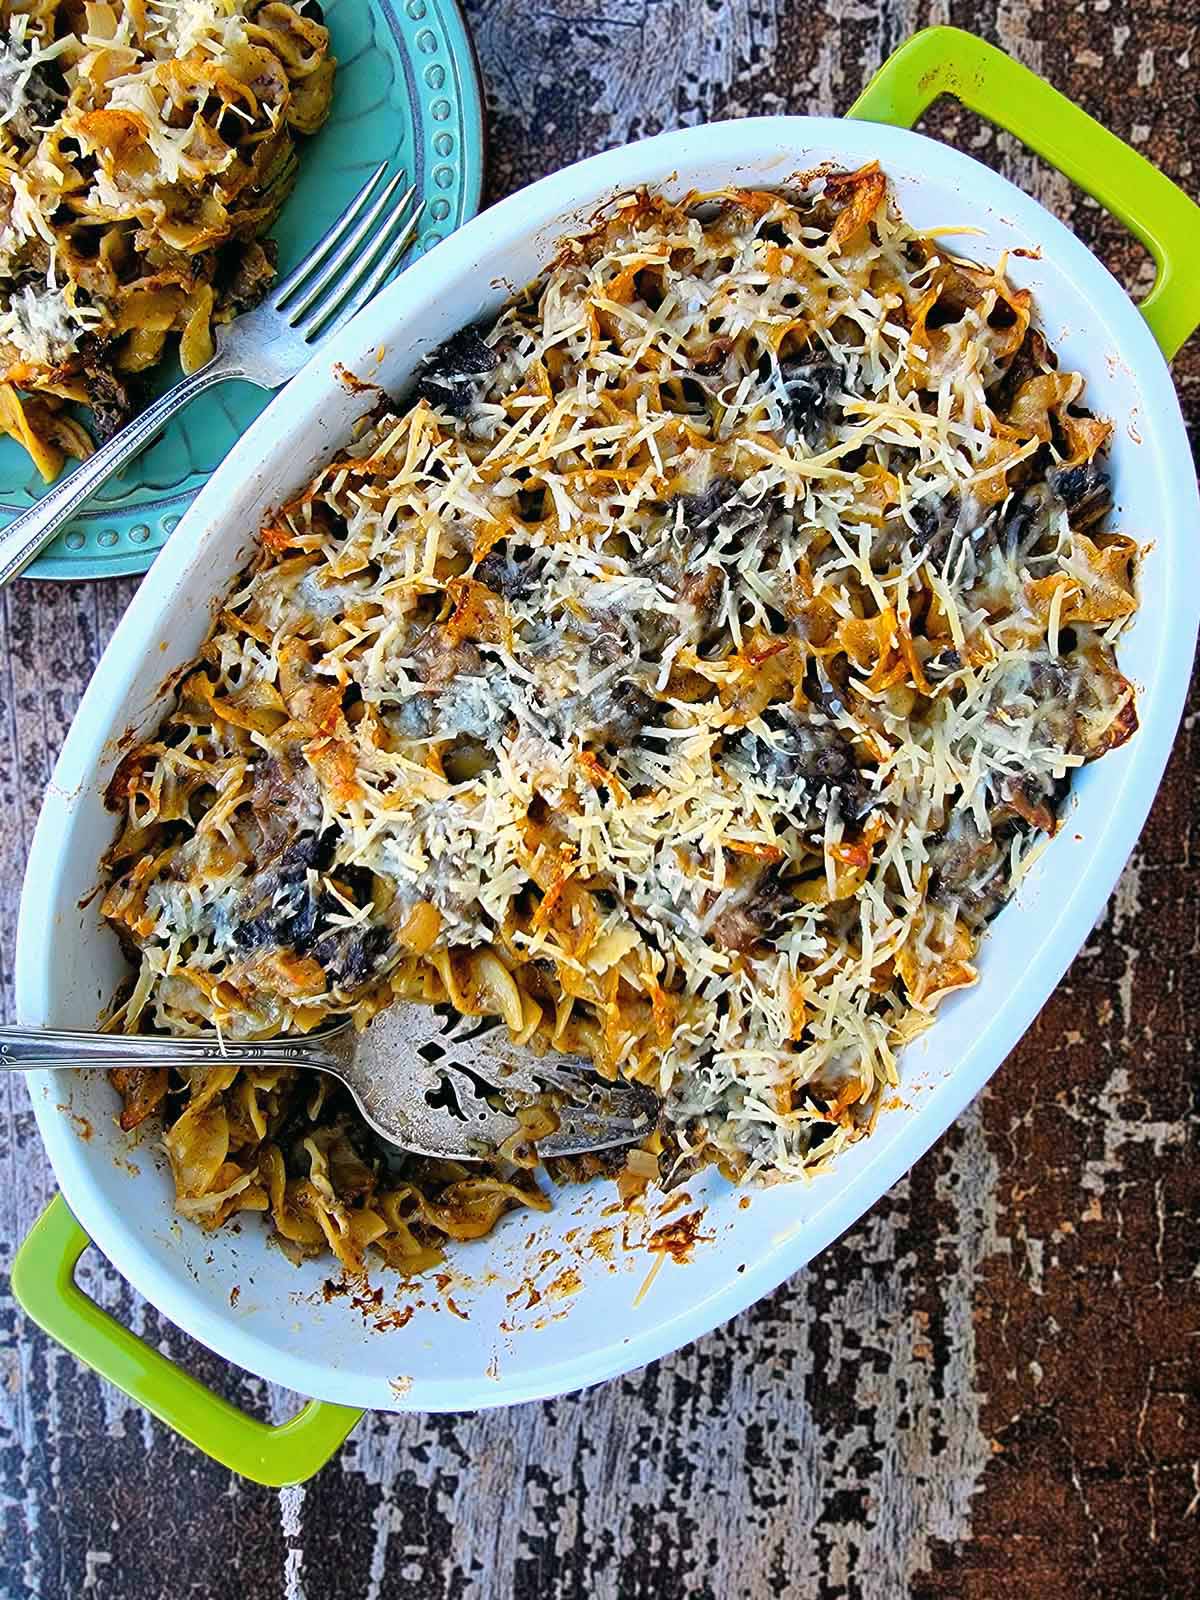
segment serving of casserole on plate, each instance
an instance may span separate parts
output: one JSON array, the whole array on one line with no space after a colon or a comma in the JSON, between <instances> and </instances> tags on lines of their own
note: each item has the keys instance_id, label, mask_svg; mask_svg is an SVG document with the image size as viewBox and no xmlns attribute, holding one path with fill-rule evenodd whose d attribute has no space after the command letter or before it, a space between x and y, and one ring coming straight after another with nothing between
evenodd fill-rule
<instances>
[{"instance_id":1,"label":"serving of casserole on plate","mask_svg":"<svg viewBox=\"0 0 1200 1600\"><path fill-rule=\"evenodd\" d=\"M482 176L482 117L478 81L465 28L452 0L419 0L401 7L370 0L0 0L0 525L32 506L52 478L173 381L207 359L214 326L254 303L277 268L285 274L314 246L376 166L403 170L426 209L413 251L426 250L478 208ZM31 577L88 578L145 570L212 469L267 403L261 391L240 383L197 398L124 473L104 486L30 566Z\"/></svg>"},{"instance_id":2,"label":"serving of casserole on plate","mask_svg":"<svg viewBox=\"0 0 1200 1600\"><path fill-rule=\"evenodd\" d=\"M160 361L169 334L178 334L181 367L192 373L213 355L212 325L256 304L275 275L275 247L263 238L291 189L298 164L294 134L314 134L329 114L335 67L327 31L309 0L92 0L72 7L57 0L2 0L0 43L0 427L27 450L44 479L54 479L67 456L83 457L93 449L89 431L63 407L77 401L91 412L91 432L105 439L132 415L131 378Z\"/></svg>"}]
</instances>

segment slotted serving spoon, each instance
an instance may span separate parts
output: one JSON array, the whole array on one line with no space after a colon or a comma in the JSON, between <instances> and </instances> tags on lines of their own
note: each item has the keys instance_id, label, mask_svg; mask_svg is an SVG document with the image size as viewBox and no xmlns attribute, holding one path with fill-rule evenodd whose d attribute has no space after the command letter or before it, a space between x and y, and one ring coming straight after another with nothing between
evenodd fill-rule
<instances>
[{"instance_id":1,"label":"slotted serving spoon","mask_svg":"<svg viewBox=\"0 0 1200 1600\"><path fill-rule=\"evenodd\" d=\"M634 1085L601 1081L581 1058L555 1053L539 1056L513 1045L507 1029L494 1018L466 1017L445 1005L397 1004L384 1010L359 1034L346 1022L301 1036L287 1036L260 1042L223 1042L211 1039L0 1028L0 1069L24 1071L50 1068L187 1067L241 1064L302 1066L333 1075L348 1088L364 1118L384 1139L408 1151L457 1160L482 1160L518 1131L517 1109L551 1098L559 1127L536 1141L541 1157L570 1156L630 1143L645 1136L655 1126L654 1096Z\"/></svg>"}]
</instances>

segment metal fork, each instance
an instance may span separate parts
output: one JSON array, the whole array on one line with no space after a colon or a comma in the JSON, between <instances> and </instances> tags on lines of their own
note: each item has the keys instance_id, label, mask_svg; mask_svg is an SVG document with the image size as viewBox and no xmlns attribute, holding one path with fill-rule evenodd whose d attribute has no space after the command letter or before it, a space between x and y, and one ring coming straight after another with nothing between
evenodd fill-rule
<instances>
[{"instance_id":1,"label":"metal fork","mask_svg":"<svg viewBox=\"0 0 1200 1600\"><path fill-rule=\"evenodd\" d=\"M16 577L75 511L116 471L148 445L176 413L202 392L229 379L243 379L265 390L280 387L308 362L320 341L335 332L383 286L409 246L424 208L424 202L405 220L415 191L412 185L396 200L407 175L402 169L380 187L388 163L379 165L354 199L292 272L282 279L259 306L216 328L216 353L206 365L182 379L58 483L38 503L14 519L0 534L0 587Z\"/></svg>"},{"instance_id":2,"label":"metal fork","mask_svg":"<svg viewBox=\"0 0 1200 1600\"><path fill-rule=\"evenodd\" d=\"M522 1129L515 1113L523 1107L551 1102L558 1127L535 1140L539 1157L565 1156L630 1144L654 1130L657 1098L635 1083L601 1081L583 1059L558 1053L536 1055L513 1044L508 1029L494 1017L467 1017L444 1005L396 1003L377 1014L360 1034L344 1022L301 1036L283 1036L263 1042L224 1041L208 1038L82 1033L0 1027L0 1071L71 1067L217 1068L232 1065L294 1065L328 1073L347 1086L364 1118L387 1141L412 1152L470 1161L484 1159Z\"/></svg>"}]
</instances>

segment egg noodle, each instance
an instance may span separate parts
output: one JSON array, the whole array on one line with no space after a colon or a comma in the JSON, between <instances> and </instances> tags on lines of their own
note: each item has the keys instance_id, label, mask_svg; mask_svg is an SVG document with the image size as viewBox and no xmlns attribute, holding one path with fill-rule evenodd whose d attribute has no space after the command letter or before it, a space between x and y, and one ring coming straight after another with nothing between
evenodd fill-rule
<instances>
[{"instance_id":1,"label":"egg noodle","mask_svg":"<svg viewBox=\"0 0 1200 1600\"><path fill-rule=\"evenodd\" d=\"M646 192L622 198L489 328L458 333L426 360L410 401L381 398L352 443L262 529L259 557L237 583L159 734L124 758L110 792L124 819L104 906L139 962L113 1026L263 1038L350 1014L360 1023L399 997L500 1017L524 1046L565 1050L652 1087L663 1100L659 1132L626 1170L671 1184L713 1161L731 1178L798 1178L867 1133L898 1078L897 1055L951 991L975 983L978 940L1049 832L1074 769L1130 737L1137 717L1112 641L1133 610L1133 541L1104 527L1112 496L1097 457L1110 429L1081 408L1082 377L1058 371L1023 290L906 226L875 166L816 177L800 195L737 191L673 202ZM517 1203L544 1203L526 1170L396 1171L314 1077L231 1070L170 1089L164 1074L126 1083L129 1120L165 1107L181 1208L212 1225L243 1209L268 1209L279 1234L358 1266L372 1241L395 1263Z\"/></svg>"},{"instance_id":2,"label":"egg noodle","mask_svg":"<svg viewBox=\"0 0 1200 1600\"><path fill-rule=\"evenodd\" d=\"M314 0L4 0L0 0L0 430L23 444L46 481L58 475L67 456L84 457L93 449L89 433L64 407L72 401L91 408L95 430L107 438L133 411L128 379L159 361L169 334L178 334L182 369L194 372L213 355L212 326L257 303L274 273L274 247L259 239L279 211L297 172L294 134L315 132L328 114L335 65Z\"/></svg>"}]
</instances>

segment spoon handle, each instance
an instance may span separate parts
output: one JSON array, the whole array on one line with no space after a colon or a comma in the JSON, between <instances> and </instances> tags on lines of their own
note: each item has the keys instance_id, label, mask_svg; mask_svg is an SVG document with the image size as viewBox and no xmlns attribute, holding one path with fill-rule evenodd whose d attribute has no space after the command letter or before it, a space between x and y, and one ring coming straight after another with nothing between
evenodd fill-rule
<instances>
[{"instance_id":1,"label":"spoon handle","mask_svg":"<svg viewBox=\"0 0 1200 1600\"><path fill-rule=\"evenodd\" d=\"M260 1063L325 1065L327 1053L318 1039L278 1039L259 1042L225 1042L207 1038L188 1038L0 1027L0 1070L26 1071L39 1069L132 1066L185 1066Z\"/></svg>"}]
</instances>

